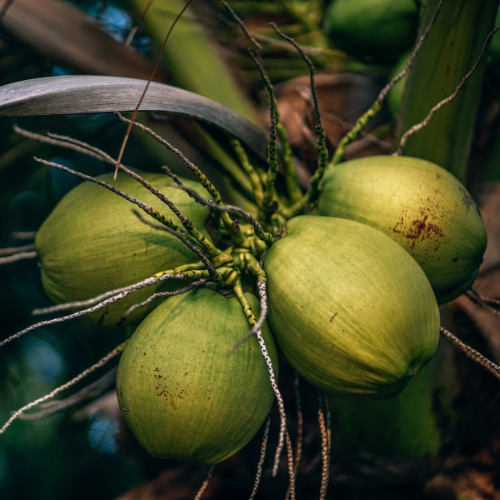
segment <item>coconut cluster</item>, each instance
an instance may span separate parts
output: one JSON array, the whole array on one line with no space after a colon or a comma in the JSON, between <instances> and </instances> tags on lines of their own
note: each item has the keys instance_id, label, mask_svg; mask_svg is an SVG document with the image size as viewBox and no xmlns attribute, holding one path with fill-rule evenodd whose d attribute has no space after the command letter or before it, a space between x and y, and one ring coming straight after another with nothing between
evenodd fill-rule
<instances>
[{"instance_id":1,"label":"coconut cluster","mask_svg":"<svg viewBox=\"0 0 500 500\"><path fill-rule=\"evenodd\" d=\"M277 136L286 147L286 133L278 123L273 90L265 76L271 107L268 171L253 167L236 138L230 143L253 187L254 214L224 204L220 195L198 167L179 155L199 183L161 174L136 175L123 167L115 180L109 175L83 183L66 195L40 229L35 242L46 292L56 302L79 308L106 299L90 311L88 320L109 326L139 324L123 350L117 374L117 395L124 419L145 449L155 457L174 458L202 465L213 465L235 454L259 431L275 398L282 418L277 458L287 430L283 402L277 383L278 365L277 346L297 373L318 389L330 394L372 399L385 399L399 394L435 354L441 329L438 306L464 293L475 279L486 247L486 232L475 202L458 180L437 165L415 158L379 156L338 163L340 145L327 169L328 153L315 91L313 65L297 45L274 26L277 33L294 45L309 65L320 160L307 194L300 190L291 153L284 155L286 192L278 194L274 183L278 175ZM386 9L387 0L370 3L372 13L407 18L409 28L393 30L396 37L411 31L401 49L411 45L417 14L412 1ZM336 36L348 38L352 2L334 2L329 21ZM131 203L155 220L154 225L133 213ZM162 215L165 205L174 213L170 216ZM368 37L377 53L375 34Z\"/></svg>"},{"instance_id":2,"label":"coconut cluster","mask_svg":"<svg viewBox=\"0 0 500 500\"><path fill-rule=\"evenodd\" d=\"M211 261L224 278L222 286L211 280L193 252L177 238L144 224L132 211L129 202L96 184L85 181L65 196L39 230L36 243L45 291L56 302L82 301L144 280L158 272L185 273L185 280L170 280L147 287L89 316L90 321L111 325L140 323L121 356L117 379L117 392L123 416L136 437L152 455L206 465L216 464L240 450L262 426L277 392L271 376L278 377L277 355L273 336L291 366L312 385L328 393L374 399L389 398L400 392L436 352L439 334L439 304L459 295L474 281L486 243L486 235L477 206L461 184L440 167L416 158L373 157L334 165L326 173L317 215L294 216L280 227L279 235L265 244L254 235L255 228L241 223L238 229L246 243L240 245L207 229L216 225L215 215L199 202L207 194L200 185L183 180L184 191L173 186L170 178L161 174L147 174L143 177L169 198L196 227L210 245L221 247ZM161 204L149 191L122 172L114 182L109 174L100 179L161 211ZM158 298L126 315L133 304L182 288L203 275L208 279L201 286L175 297ZM262 313L260 305L268 309L268 317L253 336L233 350L236 343ZM240 285L247 275L262 287ZM267 289L267 300L258 301L259 291Z\"/></svg>"}]
</instances>

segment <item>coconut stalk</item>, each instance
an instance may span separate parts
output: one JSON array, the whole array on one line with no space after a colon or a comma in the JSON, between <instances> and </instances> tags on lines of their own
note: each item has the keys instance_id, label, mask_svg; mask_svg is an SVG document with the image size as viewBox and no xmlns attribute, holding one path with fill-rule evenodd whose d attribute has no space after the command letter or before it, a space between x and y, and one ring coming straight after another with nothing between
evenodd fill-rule
<instances>
[{"instance_id":1,"label":"coconut stalk","mask_svg":"<svg viewBox=\"0 0 500 500\"><path fill-rule=\"evenodd\" d=\"M476 61L486 38L493 27L499 0L485 0L481 2L471 2L466 0L444 2L441 13L427 40L416 58L414 66L410 73L405 93L400 120L400 135L424 119L432 107L450 95ZM428 125L409 139L404 151L405 155L419 157L438 164L463 181L466 174L466 168L483 80L486 61L483 62L455 100L439 110ZM439 0L427 0L421 22L421 30L425 29L437 6Z\"/></svg>"}]
</instances>

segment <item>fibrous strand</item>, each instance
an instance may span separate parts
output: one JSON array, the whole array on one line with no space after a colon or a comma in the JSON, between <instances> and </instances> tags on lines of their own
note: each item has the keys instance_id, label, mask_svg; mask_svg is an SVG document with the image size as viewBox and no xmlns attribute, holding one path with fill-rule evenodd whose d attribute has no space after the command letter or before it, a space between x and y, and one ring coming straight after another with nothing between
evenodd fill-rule
<instances>
[{"instance_id":1,"label":"fibrous strand","mask_svg":"<svg viewBox=\"0 0 500 500\"><path fill-rule=\"evenodd\" d=\"M266 420L265 428L262 440L260 455L257 467L256 475L253 488L250 496L248 500L253 500L256 495L262 473L266 450L267 446L268 438L270 427L270 422L271 420L269 415Z\"/></svg>"},{"instance_id":2,"label":"fibrous strand","mask_svg":"<svg viewBox=\"0 0 500 500\"><path fill-rule=\"evenodd\" d=\"M477 363L482 366L493 375L500 380L500 367L484 356L476 350L466 344L459 339L453 334L445 329L441 327L440 331L444 336L461 350L465 353L465 355Z\"/></svg>"},{"instance_id":3,"label":"fibrous strand","mask_svg":"<svg viewBox=\"0 0 500 500\"><path fill-rule=\"evenodd\" d=\"M36 258L37 256L36 252L34 251L30 251L32 252L22 252L11 255L7 257L4 257L0 258L0 265L5 264L7 264L20 260Z\"/></svg>"},{"instance_id":4,"label":"fibrous strand","mask_svg":"<svg viewBox=\"0 0 500 500\"><path fill-rule=\"evenodd\" d=\"M160 277L152 277L130 286L125 290L120 293L109 298L92 307L73 313L69 315L45 321L42 321L28 327L0 342L0 347L29 332L41 327L59 323L74 319L84 315L92 313L102 308L123 298L129 294L143 288L163 281L169 279L176 279L181 280L185 278L184 274L171 275L167 274Z\"/></svg>"},{"instance_id":5,"label":"fibrous strand","mask_svg":"<svg viewBox=\"0 0 500 500\"><path fill-rule=\"evenodd\" d=\"M104 365L123 351L123 343L122 345L114 349L95 364L82 372L70 381L58 387L48 394L24 406L12 414L12 415L0 430L0 434L3 434L10 425L26 411L56 396L57 394L74 385L87 376Z\"/></svg>"}]
</instances>

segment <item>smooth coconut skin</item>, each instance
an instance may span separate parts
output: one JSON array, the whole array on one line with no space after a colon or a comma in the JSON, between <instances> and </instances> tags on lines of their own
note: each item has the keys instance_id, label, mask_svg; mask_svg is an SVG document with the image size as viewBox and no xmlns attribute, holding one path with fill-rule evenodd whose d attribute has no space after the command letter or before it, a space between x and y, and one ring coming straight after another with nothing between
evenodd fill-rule
<instances>
[{"instance_id":1,"label":"smooth coconut skin","mask_svg":"<svg viewBox=\"0 0 500 500\"><path fill-rule=\"evenodd\" d=\"M288 360L298 373L315 386L327 392L376 399L394 396L404 388L412 376L432 358L437 347L440 327L438 306L430 285L423 271L407 252L382 233L368 226L349 220L328 217L302 216L289 221L287 235L271 246L265 257L264 265L268 278L269 306L269 322L279 345Z\"/></svg>"},{"instance_id":2,"label":"smooth coconut skin","mask_svg":"<svg viewBox=\"0 0 500 500\"><path fill-rule=\"evenodd\" d=\"M417 158L405 157L375 156L350 161L336 165L328 170L324 179L324 188L320 197L318 214L355 220L373 227L384 233L398 243L414 257L426 274L441 305L463 294L474 282L486 248L487 236L480 213L473 199L460 182L451 174L435 164Z\"/></svg>"},{"instance_id":3,"label":"smooth coconut skin","mask_svg":"<svg viewBox=\"0 0 500 500\"><path fill-rule=\"evenodd\" d=\"M221 462L241 449L254 435L262 425L271 407L274 397L265 362L254 335L233 354L232 347L249 328L241 306L236 297L228 298L211 289L197 289L186 294L172 298L162 304L141 323L127 345L120 361L117 376L117 392L122 414L130 428L145 449L156 458L173 458L200 465L211 465ZM275 345L268 325L264 324L262 331L277 377L277 357ZM253 310L259 312L258 300L252 294L245 294Z\"/></svg>"},{"instance_id":4,"label":"smooth coconut skin","mask_svg":"<svg viewBox=\"0 0 500 500\"><path fill-rule=\"evenodd\" d=\"M384 59L395 59L412 46L417 33L418 13L414 0L334 0L325 14L325 31L333 42L340 48L346 52L357 56L369 56Z\"/></svg>"},{"instance_id":5,"label":"smooth coconut skin","mask_svg":"<svg viewBox=\"0 0 500 500\"><path fill-rule=\"evenodd\" d=\"M83 182L68 193L57 205L38 231L35 243L41 269L43 287L50 298L57 303L89 299L107 291L133 284L149 277L156 273L198 261L197 256L175 237L147 226L133 214L135 205L102 187L90 182ZM143 177L173 201L179 208L207 238L206 225L208 209L196 203L183 191L173 186L170 178L164 174L143 173ZM147 287L130 295L106 308L84 317L92 322L112 326L118 323L129 306L142 301L157 291L175 290L187 284L180 281L168 281L159 285ZM102 174L99 178L160 211L180 225L179 221L169 208L135 180L120 172L115 182L112 174ZM128 317L126 324L139 323L160 301L154 301L150 306L136 311ZM189 181L183 181L190 187L207 196L199 184Z\"/></svg>"}]
</instances>

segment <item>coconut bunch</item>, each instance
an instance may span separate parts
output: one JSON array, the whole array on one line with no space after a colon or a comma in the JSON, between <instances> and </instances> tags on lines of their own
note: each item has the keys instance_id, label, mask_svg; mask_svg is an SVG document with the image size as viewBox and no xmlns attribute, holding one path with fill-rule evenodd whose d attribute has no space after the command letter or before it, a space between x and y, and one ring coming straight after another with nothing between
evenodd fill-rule
<instances>
[{"instance_id":1,"label":"coconut bunch","mask_svg":"<svg viewBox=\"0 0 500 500\"><path fill-rule=\"evenodd\" d=\"M296 470L283 401L278 385L277 345L297 373L324 393L372 399L388 398L400 393L435 354L440 333L439 304L452 300L470 287L478 271L486 245L486 233L476 203L457 179L438 166L413 157L372 157L341 163L342 150L336 152L330 164L315 88L313 65L298 46L275 27L278 34L295 46L309 66L319 155L318 167L305 194L301 191L285 131L279 122L273 90L257 54L250 52L263 78L269 98L271 114L267 172L252 164L238 139L230 138L235 153L252 186L256 209L253 215L238 207L225 204L219 192L201 170L173 146L142 125L131 122L154 137L183 161L192 178L180 178L165 167L165 174L140 174L94 148L83 148L116 166L117 173L93 178L53 162L38 161L86 179L62 199L37 233L35 244L45 290L56 305L37 313L71 312L36 324L0 342L0 346L38 327L79 317L108 326L138 325L131 338L83 374L91 373L115 356L121 355L117 376L117 394L123 417L144 448L156 458L173 458L211 467L239 451L262 428L275 398L280 414L280 432L273 470L276 474L281 451L286 445L292 494ZM283 152L284 188L278 192L278 139ZM41 399L15 413L0 432ZM83 145L67 139L60 144L72 149ZM481 360L493 371L498 371L491 362Z\"/></svg>"}]
</instances>

